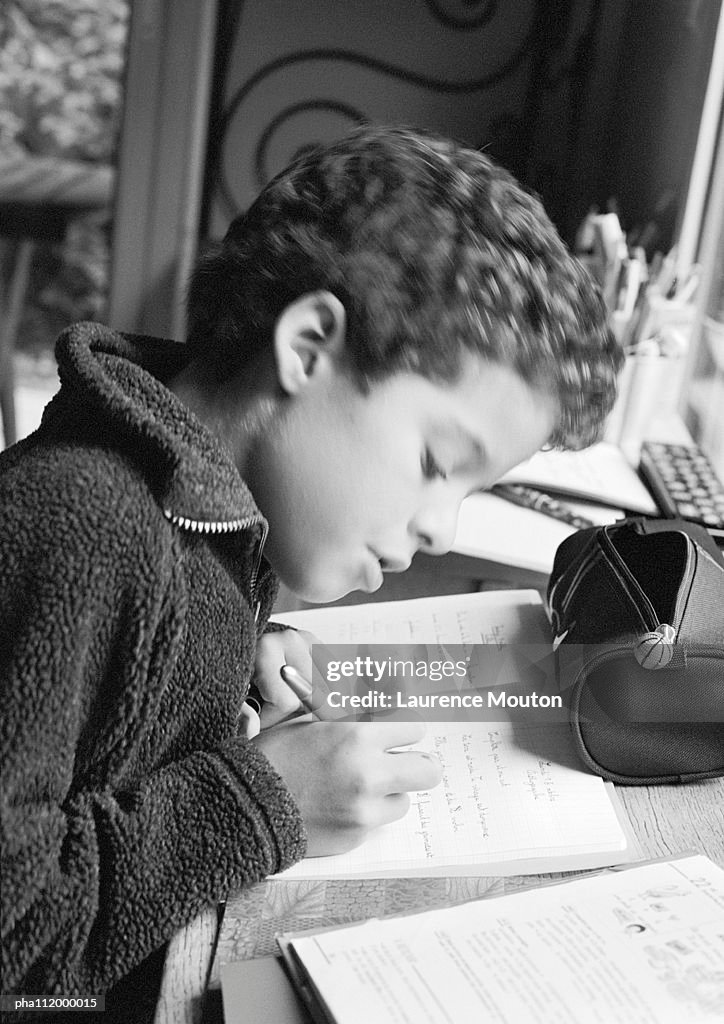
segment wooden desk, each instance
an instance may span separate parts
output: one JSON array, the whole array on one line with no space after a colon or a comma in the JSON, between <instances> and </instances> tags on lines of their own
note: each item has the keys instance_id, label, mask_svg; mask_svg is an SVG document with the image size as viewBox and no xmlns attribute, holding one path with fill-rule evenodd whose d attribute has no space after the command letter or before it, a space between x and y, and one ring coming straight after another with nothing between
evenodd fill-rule
<instances>
[{"instance_id":1,"label":"wooden desk","mask_svg":"<svg viewBox=\"0 0 724 1024\"><path fill-rule=\"evenodd\" d=\"M516 876L508 878L416 878L324 881L267 881L230 900L225 910L227 927L219 929L220 915L210 909L183 930L170 942L155 1024L200 1024L205 1002L209 1020L220 1021L218 969L219 963L276 953L275 932L357 920L365 917L446 906L465 900L519 890L555 876ZM645 859L673 855L692 850L704 853L724 868L724 779L686 785L651 787L617 787Z\"/></svg>"}]
</instances>

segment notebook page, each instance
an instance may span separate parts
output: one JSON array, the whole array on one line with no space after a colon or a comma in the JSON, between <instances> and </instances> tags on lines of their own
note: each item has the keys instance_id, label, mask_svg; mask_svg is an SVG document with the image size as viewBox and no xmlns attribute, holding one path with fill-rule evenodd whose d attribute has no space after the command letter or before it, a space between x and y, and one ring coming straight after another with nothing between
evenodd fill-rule
<instances>
[{"instance_id":1,"label":"notebook page","mask_svg":"<svg viewBox=\"0 0 724 1024\"><path fill-rule=\"evenodd\" d=\"M546 643L550 641L550 631L540 596L536 590L511 590L375 603L346 607L320 608L272 615L272 620L311 631L323 642L331 644L379 643L439 643L456 644L521 642L527 644Z\"/></svg>"},{"instance_id":2,"label":"notebook page","mask_svg":"<svg viewBox=\"0 0 724 1024\"><path fill-rule=\"evenodd\" d=\"M655 501L619 447L607 442L600 442L583 451L564 451L554 450L537 452L530 458L512 469L501 478L500 483L523 483L551 492L580 497L649 515L658 515L658 510Z\"/></svg>"},{"instance_id":3,"label":"notebook page","mask_svg":"<svg viewBox=\"0 0 724 1024\"><path fill-rule=\"evenodd\" d=\"M625 858L627 842L609 789L601 779L578 769L567 725L528 726L518 723L448 722L442 727L430 726L420 748L435 751L443 765L443 782L432 790L411 794L411 807L404 818L374 831L361 846L345 854L304 860L278 876L286 878L324 878L430 875L514 874L616 863Z\"/></svg>"},{"instance_id":4,"label":"notebook page","mask_svg":"<svg viewBox=\"0 0 724 1024\"><path fill-rule=\"evenodd\" d=\"M419 747L435 752L443 764L443 782L432 790L411 795L412 804L405 818L375 831L360 847L346 854L305 860L280 875L286 878L404 876L420 874L524 873L598 866L626 859L627 840L611 790L601 779L582 770L573 748L568 725L559 721L539 724L516 721L451 721L427 725L427 735ZM539 596L535 591L504 591L293 613L279 618L315 633L323 642L334 643L394 642L438 644L504 643L523 638L526 643L544 643L549 631Z\"/></svg>"},{"instance_id":5,"label":"notebook page","mask_svg":"<svg viewBox=\"0 0 724 1024\"><path fill-rule=\"evenodd\" d=\"M724 944L722 940L722 913L724 909L724 872L705 857L695 856L657 863L412 916L382 920L308 936L283 936L280 944L287 960L290 946L337 1024L421 1022L428 1024L474 1024L487 1019L503 1024L557 1024L569 1020L581 1024L682 1024L715 1024L724 1015Z\"/></svg>"}]
</instances>

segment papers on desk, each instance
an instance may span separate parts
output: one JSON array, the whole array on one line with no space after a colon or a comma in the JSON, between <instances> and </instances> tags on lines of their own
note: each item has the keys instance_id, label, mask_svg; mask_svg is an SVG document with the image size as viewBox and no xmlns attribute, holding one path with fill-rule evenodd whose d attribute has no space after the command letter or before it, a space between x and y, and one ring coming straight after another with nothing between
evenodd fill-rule
<instances>
[{"instance_id":1,"label":"papers on desk","mask_svg":"<svg viewBox=\"0 0 724 1024\"><path fill-rule=\"evenodd\" d=\"M461 505L453 551L463 555L545 574L551 573L556 551L561 542L577 531L575 527L534 510L521 507L491 493L481 492L469 496ZM602 506L568 501L571 508L600 525L611 523L624 515L620 511Z\"/></svg>"},{"instance_id":2,"label":"papers on desk","mask_svg":"<svg viewBox=\"0 0 724 1024\"><path fill-rule=\"evenodd\" d=\"M341 878L526 874L599 867L631 859L623 818L613 787L580 768L570 740L569 726L560 723L547 726L481 722L447 722L442 726L428 725L428 733L420 748L431 750L441 759L444 770L443 783L431 790L413 795L407 817L377 830L360 846L346 854L305 860L278 876L284 878Z\"/></svg>"},{"instance_id":3,"label":"papers on desk","mask_svg":"<svg viewBox=\"0 0 724 1024\"><path fill-rule=\"evenodd\" d=\"M444 766L444 781L432 791L413 794L411 807L405 818L375 831L359 848L343 855L305 860L282 874L283 878L408 876L413 875L505 875L597 867L628 860L637 853L627 834L613 788L582 768L573 749L568 724L558 719L542 723L540 714L530 721L473 721L430 724L422 747L438 754ZM442 644L507 643L548 644L548 626L539 595L534 591L503 591L299 612L281 616L287 623L310 630L325 643L409 643ZM474 680L472 685L484 685L486 680Z\"/></svg>"},{"instance_id":4,"label":"papers on desk","mask_svg":"<svg viewBox=\"0 0 724 1024\"><path fill-rule=\"evenodd\" d=\"M543 1024L562 1020L585 1024L637 1022L641 1024L716 1024L724 1015L724 945L722 931L724 872L702 855L649 864L438 910L277 938L293 980L317 1020L339 1024L396 1024L423 1021L427 1024L476 1024L487 1019L502 1024Z\"/></svg>"},{"instance_id":5,"label":"papers on desk","mask_svg":"<svg viewBox=\"0 0 724 1024\"><path fill-rule=\"evenodd\" d=\"M618 446L605 442L601 442L583 451L552 451L538 452L505 475L500 483L521 483L531 485L549 493L579 498L647 515L658 515L658 510L654 500Z\"/></svg>"},{"instance_id":6,"label":"papers on desk","mask_svg":"<svg viewBox=\"0 0 724 1024\"><path fill-rule=\"evenodd\" d=\"M311 631L324 643L335 644L373 643L386 644L432 643L459 644L524 642L530 644L550 642L551 632L540 596L534 589L443 596L286 612L272 616L273 620Z\"/></svg>"},{"instance_id":7,"label":"papers on desk","mask_svg":"<svg viewBox=\"0 0 724 1024\"><path fill-rule=\"evenodd\" d=\"M518 483L537 488L549 494L564 496L571 510L598 525L605 525L624 517L623 509L646 515L658 515L657 505L617 445L602 442L582 452L540 452L505 475L500 483ZM540 512L514 504L495 494L485 492L471 495L462 503L453 550L457 554L544 574L551 572L557 547L577 528Z\"/></svg>"}]
</instances>

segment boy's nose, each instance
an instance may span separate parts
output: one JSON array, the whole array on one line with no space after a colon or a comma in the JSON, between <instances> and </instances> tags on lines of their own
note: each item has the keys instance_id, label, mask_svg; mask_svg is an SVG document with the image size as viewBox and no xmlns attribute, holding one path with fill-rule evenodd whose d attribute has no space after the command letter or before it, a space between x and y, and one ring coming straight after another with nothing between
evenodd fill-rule
<instances>
[{"instance_id":1,"label":"boy's nose","mask_svg":"<svg viewBox=\"0 0 724 1024\"><path fill-rule=\"evenodd\" d=\"M416 537L418 547L427 554L436 555L444 554L451 549L456 534L460 502L453 502L447 501L433 507L429 506L419 511L411 525Z\"/></svg>"}]
</instances>

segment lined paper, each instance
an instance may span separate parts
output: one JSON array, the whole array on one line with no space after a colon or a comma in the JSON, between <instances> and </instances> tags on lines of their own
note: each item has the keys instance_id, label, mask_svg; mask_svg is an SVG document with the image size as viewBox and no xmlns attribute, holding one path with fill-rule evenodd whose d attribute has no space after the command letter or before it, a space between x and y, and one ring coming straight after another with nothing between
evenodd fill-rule
<instances>
[{"instance_id":1,"label":"lined paper","mask_svg":"<svg viewBox=\"0 0 724 1024\"><path fill-rule=\"evenodd\" d=\"M533 644L550 642L550 630L540 596L536 590L512 590L508 591L429 597L400 601L382 602L346 607L319 608L274 615L273 620L311 631L323 642L331 644L376 643L472 644L517 643Z\"/></svg>"},{"instance_id":2,"label":"lined paper","mask_svg":"<svg viewBox=\"0 0 724 1024\"><path fill-rule=\"evenodd\" d=\"M412 794L411 808L405 818L374 831L361 846L346 854L303 860L279 877L306 878L371 877L423 875L515 874L600 866L626 860L627 842L610 785L576 767L568 729L565 725L530 727L509 723L447 722L443 731L430 731L419 748L433 750L443 764L443 782L432 790Z\"/></svg>"},{"instance_id":3,"label":"lined paper","mask_svg":"<svg viewBox=\"0 0 724 1024\"><path fill-rule=\"evenodd\" d=\"M604 866L633 857L612 786L583 769L575 753L567 723L514 721L458 721L430 724L419 748L435 752L443 766L443 782L432 790L412 794L411 808L403 819L374 831L361 846L347 854L303 860L279 877L300 878L372 877L446 874L514 874ZM508 643L516 639L543 643L549 631L539 595L534 591L509 591L300 612L279 617L290 624L309 629L326 643L416 643L437 644Z\"/></svg>"}]
</instances>

